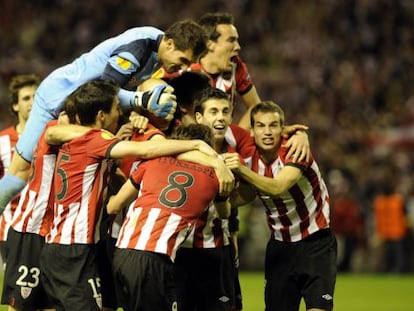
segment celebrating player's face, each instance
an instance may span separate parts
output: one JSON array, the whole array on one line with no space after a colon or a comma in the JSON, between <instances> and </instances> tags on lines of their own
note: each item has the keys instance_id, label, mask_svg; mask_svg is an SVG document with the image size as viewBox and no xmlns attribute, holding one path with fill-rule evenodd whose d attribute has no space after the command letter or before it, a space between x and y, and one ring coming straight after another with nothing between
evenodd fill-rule
<instances>
[{"instance_id":1,"label":"celebrating player's face","mask_svg":"<svg viewBox=\"0 0 414 311\"><path fill-rule=\"evenodd\" d=\"M21 88L18 93L18 102L13 105L13 107L14 111L18 112L19 116L25 120L27 120L29 116L32 106L34 98L35 93L37 88L36 86L27 86L22 88Z\"/></svg>"},{"instance_id":2,"label":"celebrating player's face","mask_svg":"<svg viewBox=\"0 0 414 311\"><path fill-rule=\"evenodd\" d=\"M281 126L279 113L275 112L259 112L254 115L254 124L252 130L256 145L262 150L266 151L277 150L279 147L281 140L282 125Z\"/></svg>"},{"instance_id":3,"label":"celebrating player's face","mask_svg":"<svg viewBox=\"0 0 414 311\"><path fill-rule=\"evenodd\" d=\"M206 125L210 127L213 131L216 142L217 141L223 140L226 130L232 119L231 114L231 105L229 101L225 99L219 99L211 98L203 103L204 110L203 114L196 113L196 119L197 123Z\"/></svg>"},{"instance_id":4,"label":"celebrating player's face","mask_svg":"<svg viewBox=\"0 0 414 311\"><path fill-rule=\"evenodd\" d=\"M174 48L174 49L170 50L168 54L162 59L162 64L166 71L170 73L173 72L180 70L185 70L190 66L192 58L193 58L193 51L191 50L181 51Z\"/></svg>"},{"instance_id":5,"label":"celebrating player's face","mask_svg":"<svg viewBox=\"0 0 414 311\"><path fill-rule=\"evenodd\" d=\"M240 49L240 45L238 41L239 37L237 30L233 25L221 24L217 26L217 30L220 34L217 40L213 45L214 49L214 53L216 54L217 58L216 58L219 63L218 65L221 71L230 71L232 68L232 63L231 61L233 57L237 56Z\"/></svg>"},{"instance_id":6,"label":"celebrating player's face","mask_svg":"<svg viewBox=\"0 0 414 311\"><path fill-rule=\"evenodd\" d=\"M109 113L105 114L105 119L104 119L102 128L103 128L109 131L114 134L115 134L118 129L118 121L121 114L121 110L119 104L119 100L117 96L116 95L113 102L111 111Z\"/></svg>"}]
</instances>

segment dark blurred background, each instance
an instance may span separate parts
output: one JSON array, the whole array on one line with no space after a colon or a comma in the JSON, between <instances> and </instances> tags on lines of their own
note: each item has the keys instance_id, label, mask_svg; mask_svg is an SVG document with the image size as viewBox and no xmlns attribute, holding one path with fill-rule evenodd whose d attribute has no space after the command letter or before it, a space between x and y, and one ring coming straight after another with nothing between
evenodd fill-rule
<instances>
[{"instance_id":1,"label":"dark blurred background","mask_svg":"<svg viewBox=\"0 0 414 311\"><path fill-rule=\"evenodd\" d=\"M387 272L398 273L413 272L413 237L414 207L412 182L414 175L412 149L414 145L414 0L349 0L345 1L319 0L312 1L240 0L172 0L168 1L144 0L128 1L122 0L45 0L27 1L1 0L0 8L0 129L14 122L8 112L7 85L11 76L20 73L34 72L44 77L55 68L69 62L98 43L131 27L149 25L164 29L177 20L185 18L197 19L206 12L225 11L233 14L240 36L241 56L246 63L261 98L275 100L284 108L288 123L302 123L308 125L312 149L329 188L332 206L332 225L339 239L340 253L338 264L343 272ZM244 225L241 234L243 244L242 265L246 268L262 268L263 253L268 234L264 224L264 212L254 205L241 211ZM403 197L407 228L405 235L396 239L385 236L377 225L375 207L378 197L395 193ZM244 109L238 109L235 116L236 122Z\"/></svg>"}]
</instances>

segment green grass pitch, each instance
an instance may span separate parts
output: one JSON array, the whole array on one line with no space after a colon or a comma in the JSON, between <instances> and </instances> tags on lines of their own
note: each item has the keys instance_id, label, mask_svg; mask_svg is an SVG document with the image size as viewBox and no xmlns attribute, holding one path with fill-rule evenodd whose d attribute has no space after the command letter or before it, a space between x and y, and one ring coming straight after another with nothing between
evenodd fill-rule
<instances>
[{"instance_id":1,"label":"green grass pitch","mask_svg":"<svg viewBox=\"0 0 414 311\"><path fill-rule=\"evenodd\" d=\"M378 275L353 274L347 275L338 275L334 300L334 311L369 311L373 310L378 311L414 311L414 275L404 276ZM259 311L264 310L264 301L263 297L264 283L263 272L240 272L240 278L243 295L244 311ZM1 304L0 311L6 311L7 307ZM303 303L299 311L306 311ZM2 276L0 276L1 287L3 285Z\"/></svg>"},{"instance_id":2,"label":"green grass pitch","mask_svg":"<svg viewBox=\"0 0 414 311\"><path fill-rule=\"evenodd\" d=\"M414 311L414 275L406 276L376 275L354 274L338 275L336 284L336 288L334 298L334 311L369 311L373 310L378 311ZM252 272L245 272L240 274L240 278L242 289L244 307L243 311L257 311L264 310L263 294L264 280L263 273ZM306 311L305 305L302 303L300 311Z\"/></svg>"}]
</instances>

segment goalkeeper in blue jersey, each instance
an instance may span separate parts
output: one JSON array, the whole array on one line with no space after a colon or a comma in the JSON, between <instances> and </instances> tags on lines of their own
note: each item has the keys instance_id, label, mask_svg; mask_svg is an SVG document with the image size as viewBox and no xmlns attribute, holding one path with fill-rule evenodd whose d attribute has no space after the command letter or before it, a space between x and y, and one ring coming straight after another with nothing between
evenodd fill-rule
<instances>
[{"instance_id":1,"label":"goalkeeper in blue jersey","mask_svg":"<svg viewBox=\"0 0 414 311\"><path fill-rule=\"evenodd\" d=\"M33 150L48 121L56 119L63 106L64 99L81 85L90 80L101 79L113 80L121 86L119 96L121 107L128 111L137 107L148 110L158 117L171 121L176 108L176 102L172 87L165 85L159 85L146 92L139 92L135 90L139 82L151 77L151 74L162 66L168 72L184 70L206 50L206 36L202 28L195 22L188 20L184 20L175 23L164 32L154 27L138 27L130 29L115 37L105 40L88 52L81 55L71 63L56 69L42 81L35 95L32 110L24 131L20 137L8 172L0 181L0 215L6 205L24 186L28 177L30 165L33 157Z\"/></svg>"}]
</instances>

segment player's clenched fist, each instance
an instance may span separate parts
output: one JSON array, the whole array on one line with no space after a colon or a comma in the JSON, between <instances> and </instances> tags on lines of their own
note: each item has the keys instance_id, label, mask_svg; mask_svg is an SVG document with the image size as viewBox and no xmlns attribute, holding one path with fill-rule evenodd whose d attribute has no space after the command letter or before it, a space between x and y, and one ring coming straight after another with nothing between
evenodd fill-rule
<instances>
[{"instance_id":1,"label":"player's clenched fist","mask_svg":"<svg viewBox=\"0 0 414 311\"><path fill-rule=\"evenodd\" d=\"M156 85L152 87L149 91L143 92L137 91L135 94L135 105L143 108L154 114L156 116L164 119L168 121L172 120L177 106L176 97L173 93L174 90L171 86L163 84L164 85Z\"/></svg>"}]
</instances>

